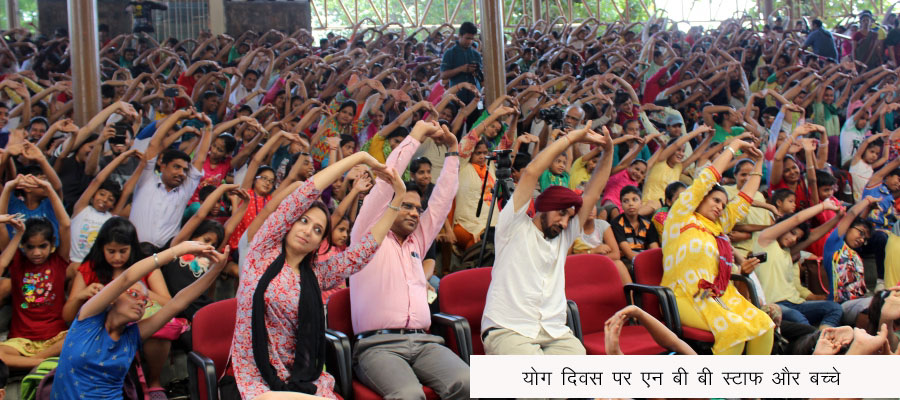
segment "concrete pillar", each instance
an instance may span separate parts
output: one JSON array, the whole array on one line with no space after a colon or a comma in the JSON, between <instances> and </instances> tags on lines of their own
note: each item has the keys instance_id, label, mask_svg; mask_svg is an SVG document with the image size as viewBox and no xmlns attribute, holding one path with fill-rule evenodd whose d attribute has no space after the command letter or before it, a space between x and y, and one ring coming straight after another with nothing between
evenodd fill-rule
<instances>
[{"instance_id":1,"label":"concrete pillar","mask_svg":"<svg viewBox=\"0 0 900 400\"><path fill-rule=\"evenodd\" d=\"M481 12L482 42L483 46L481 50L484 63L484 82L485 105L506 94L505 64L504 49L503 22L503 0L481 0Z\"/></svg>"},{"instance_id":2,"label":"concrete pillar","mask_svg":"<svg viewBox=\"0 0 900 400\"><path fill-rule=\"evenodd\" d=\"M9 29L20 28L19 11L18 0L6 0L6 12L8 20L8 25Z\"/></svg>"},{"instance_id":3,"label":"concrete pillar","mask_svg":"<svg viewBox=\"0 0 900 400\"><path fill-rule=\"evenodd\" d=\"M541 1L539 0L532 0L532 17L533 19L532 24L540 19L541 19Z\"/></svg>"},{"instance_id":4,"label":"concrete pillar","mask_svg":"<svg viewBox=\"0 0 900 400\"><path fill-rule=\"evenodd\" d=\"M79 125L84 125L101 110L100 82L96 4L96 0L68 0L68 23L70 38L70 50L72 69L74 112L74 122Z\"/></svg>"},{"instance_id":5,"label":"concrete pillar","mask_svg":"<svg viewBox=\"0 0 900 400\"><path fill-rule=\"evenodd\" d=\"M224 34L226 31L225 9L224 0L209 0L209 28L212 34L215 35Z\"/></svg>"}]
</instances>

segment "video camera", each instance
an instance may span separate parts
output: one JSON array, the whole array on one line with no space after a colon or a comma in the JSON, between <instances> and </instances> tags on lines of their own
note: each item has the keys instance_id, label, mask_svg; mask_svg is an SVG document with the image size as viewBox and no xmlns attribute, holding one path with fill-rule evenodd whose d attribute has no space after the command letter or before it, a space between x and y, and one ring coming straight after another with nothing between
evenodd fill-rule
<instances>
[{"instance_id":1,"label":"video camera","mask_svg":"<svg viewBox=\"0 0 900 400\"><path fill-rule=\"evenodd\" d=\"M539 110L538 118L544 121L549 124L552 128L557 129L561 129L565 126L564 115L564 111L561 107L555 106L553 107Z\"/></svg>"}]
</instances>

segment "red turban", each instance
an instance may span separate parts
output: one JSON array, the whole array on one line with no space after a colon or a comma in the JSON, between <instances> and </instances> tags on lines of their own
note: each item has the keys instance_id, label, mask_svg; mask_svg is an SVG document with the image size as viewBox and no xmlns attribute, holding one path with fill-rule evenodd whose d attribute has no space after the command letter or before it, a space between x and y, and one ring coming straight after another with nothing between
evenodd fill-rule
<instances>
[{"instance_id":1,"label":"red turban","mask_svg":"<svg viewBox=\"0 0 900 400\"><path fill-rule=\"evenodd\" d=\"M571 189L561 186L549 186L535 199L535 210L539 212L545 212L563 210L573 207L575 207L576 214L582 205L582 198Z\"/></svg>"}]
</instances>

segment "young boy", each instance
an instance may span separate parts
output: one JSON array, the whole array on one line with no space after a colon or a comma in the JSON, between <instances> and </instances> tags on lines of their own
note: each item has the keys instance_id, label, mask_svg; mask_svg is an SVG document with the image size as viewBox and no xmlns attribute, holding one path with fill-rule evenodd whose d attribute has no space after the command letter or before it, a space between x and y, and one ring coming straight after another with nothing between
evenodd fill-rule
<instances>
[{"instance_id":1,"label":"young boy","mask_svg":"<svg viewBox=\"0 0 900 400\"><path fill-rule=\"evenodd\" d=\"M791 190L787 188L781 188L774 191L768 200L768 203L773 205L776 207L778 215L785 215L794 213L796 209L796 194Z\"/></svg>"},{"instance_id":2,"label":"young boy","mask_svg":"<svg viewBox=\"0 0 900 400\"><path fill-rule=\"evenodd\" d=\"M540 191L543 192L547 187L556 185L558 186L569 187L569 174L567 170L569 166L567 162L568 158L566 153L562 153L554 160L549 169L544 171L541 176L539 181L540 187Z\"/></svg>"},{"instance_id":3,"label":"young boy","mask_svg":"<svg viewBox=\"0 0 900 400\"><path fill-rule=\"evenodd\" d=\"M819 202L830 202L843 209L842 203L834 196L836 180L829 172L822 170L816 170L815 174L816 176L816 191L818 196ZM822 257L825 251L825 245L830 233L829 233L812 244L808 249L811 253L818 257ZM827 210L818 214L814 217L817 226L823 225L837 215L838 211Z\"/></svg>"},{"instance_id":4,"label":"young boy","mask_svg":"<svg viewBox=\"0 0 900 400\"><path fill-rule=\"evenodd\" d=\"M642 251L653 248L658 248L660 241L658 233L654 228L650 219L639 214L639 210L643 204L640 191L636 186L628 185L621 189L620 196L623 213L614 219L611 224L618 244L622 254L622 260L630 264L635 256Z\"/></svg>"}]
</instances>

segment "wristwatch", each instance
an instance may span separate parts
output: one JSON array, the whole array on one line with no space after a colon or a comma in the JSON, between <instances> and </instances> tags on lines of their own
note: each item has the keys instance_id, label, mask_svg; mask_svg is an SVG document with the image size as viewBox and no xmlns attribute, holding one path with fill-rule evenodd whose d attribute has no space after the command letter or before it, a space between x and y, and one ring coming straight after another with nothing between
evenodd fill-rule
<instances>
[{"instance_id":1,"label":"wristwatch","mask_svg":"<svg viewBox=\"0 0 900 400\"><path fill-rule=\"evenodd\" d=\"M456 151L452 152L446 152L444 156L446 157L453 156L459 156L459 152L455 152Z\"/></svg>"}]
</instances>

